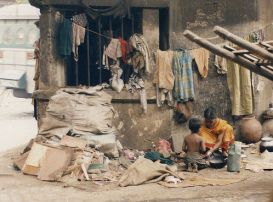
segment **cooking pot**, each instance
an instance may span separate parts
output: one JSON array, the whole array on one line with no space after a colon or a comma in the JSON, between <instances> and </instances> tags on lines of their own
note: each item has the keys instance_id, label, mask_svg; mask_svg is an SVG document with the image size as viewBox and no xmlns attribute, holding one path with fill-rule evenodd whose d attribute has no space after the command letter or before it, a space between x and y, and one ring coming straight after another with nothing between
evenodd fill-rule
<instances>
[{"instance_id":1,"label":"cooking pot","mask_svg":"<svg viewBox=\"0 0 273 202\"><path fill-rule=\"evenodd\" d=\"M261 138L262 142L260 144L260 152L262 153L266 150L270 151L268 152L273 152L273 138L271 137L265 137Z\"/></svg>"},{"instance_id":2,"label":"cooking pot","mask_svg":"<svg viewBox=\"0 0 273 202\"><path fill-rule=\"evenodd\" d=\"M209 159L209 162L211 166L212 167L218 169L223 168L227 163L227 157L219 155L218 156L214 155L213 157L212 155Z\"/></svg>"}]
</instances>

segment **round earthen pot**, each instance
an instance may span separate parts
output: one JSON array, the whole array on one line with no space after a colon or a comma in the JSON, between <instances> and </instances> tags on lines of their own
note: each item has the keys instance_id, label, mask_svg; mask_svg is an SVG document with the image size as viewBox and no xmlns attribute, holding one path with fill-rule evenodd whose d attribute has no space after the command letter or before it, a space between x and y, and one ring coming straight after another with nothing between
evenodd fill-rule
<instances>
[{"instance_id":1,"label":"round earthen pot","mask_svg":"<svg viewBox=\"0 0 273 202\"><path fill-rule=\"evenodd\" d=\"M242 137L245 142L250 143L255 143L259 141L262 135L262 126L258 120L253 116L249 116L251 117L247 117L243 118L243 121L240 126L240 132Z\"/></svg>"}]
</instances>

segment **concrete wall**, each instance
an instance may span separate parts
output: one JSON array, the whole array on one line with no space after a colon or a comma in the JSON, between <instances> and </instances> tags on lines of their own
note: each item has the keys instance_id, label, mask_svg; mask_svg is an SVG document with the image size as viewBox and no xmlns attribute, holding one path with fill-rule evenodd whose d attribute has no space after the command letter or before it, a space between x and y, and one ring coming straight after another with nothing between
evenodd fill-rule
<instances>
[{"instance_id":1,"label":"concrete wall","mask_svg":"<svg viewBox=\"0 0 273 202\"><path fill-rule=\"evenodd\" d=\"M59 25L61 20L61 16L57 11L50 8L46 8L41 10L40 25L40 44L41 48L40 55L41 59L40 64L40 72L39 89L56 89L60 87L65 87L65 74L64 59L61 58L58 53L58 44L57 46Z\"/></svg>"},{"instance_id":2,"label":"concrete wall","mask_svg":"<svg viewBox=\"0 0 273 202\"><path fill-rule=\"evenodd\" d=\"M243 0L231 1L225 0L219 1L209 0L205 1L201 0L192 1L186 0L182 1L178 0L171 0L169 3L170 22L169 26L170 46L170 50L175 50L178 46L183 49L189 49L200 48L182 36L185 29L189 29L200 36L206 38L214 38L216 35L212 32L214 25L219 25L240 36L243 36L270 24L272 19L272 14L270 10L273 0L266 0L262 1L254 0ZM116 111L114 119L114 124L117 129L117 136L124 146L145 150L151 149L151 147L158 144L158 137L167 139L174 138L179 152L184 135L189 134L188 123L178 124L174 116L174 110L166 105L160 108L155 105L155 88L152 82L153 74L146 76L146 85L148 92L148 96L149 101L147 114L142 113L138 95L134 95L132 99L128 99L131 95L123 93L118 95L116 92L109 92L114 96L113 105ZM235 128L236 139L240 139L239 126L242 117L231 117L231 103L226 79L226 75L218 75L212 63L215 55L210 54L209 67L209 72L207 78L201 78L195 64L193 64L195 91L196 94L194 112L192 116L202 118L204 110L209 106L213 106L217 109L219 117L226 120ZM65 86L63 61L58 57L56 43L56 31L58 27L58 18L57 14L50 10L43 12L41 18L42 23L41 32L41 40L44 48L43 57L41 64L41 73L42 77L40 83L40 89L52 89ZM155 71L155 53L159 46L159 28L158 24L159 20L159 14L158 9L144 9L143 16L143 33L149 44L151 55L151 65ZM272 101L272 82L253 73L253 78L255 97L255 116L260 119L262 113ZM266 40L271 40L272 27L268 27L265 31L266 36ZM46 102L40 101L40 115L42 115L46 106ZM223 43L224 41L218 38L210 40L213 44Z\"/></svg>"},{"instance_id":3,"label":"concrete wall","mask_svg":"<svg viewBox=\"0 0 273 202\"><path fill-rule=\"evenodd\" d=\"M218 36L213 33L213 27L216 25L222 26L238 36L242 37L269 25L272 21L272 13L269 5L273 5L271 0L263 1L252 0L242 1L192 1L184 0L186 1L171 1L170 8L170 45L173 50L179 45L182 49L192 49L200 47L186 39L183 35L184 30L188 29L192 31L196 34L204 38L208 38L213 44L219 44L226 41L214 37ZM235 139L241 140L239 129L242 117L231 117L231 102L229 97L229 93L227 85L226 76L217 74L216 70L212 63L215 56L211 53L209 63L209 72L207 78L201 78L195 66L193 65L195 90L196 95L195 100L195 107L193 117L197 117L201 118L204 110L209 106L213 106L217 109L218 117L225 119L234 127ZM261 116L264 111L272 100L272 87L273 82L252 72L254 90L255 108L254 115L262 122ZM174 121L172 129L172 135L178 139L183 137L188 134L187 123L178 125ZM267 42L272 39L272 26L264 29Z\"/></svg>"}]
</instances>

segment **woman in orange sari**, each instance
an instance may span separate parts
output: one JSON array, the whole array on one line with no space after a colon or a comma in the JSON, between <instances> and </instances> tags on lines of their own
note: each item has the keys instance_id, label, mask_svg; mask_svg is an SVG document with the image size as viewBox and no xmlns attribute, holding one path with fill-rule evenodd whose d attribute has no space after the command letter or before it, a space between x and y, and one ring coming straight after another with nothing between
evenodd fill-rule
<instances>
[{"instance_id":1,"label":"woman in orange sari","mask_svg":"<svg viewBox=\"0 0 273 202\"><path fill-rule=\"evenodd\" d=\"M228 156L227 152L228 148L228 143L233 142L234 142L234 140L233 127L227 123L227 121L217 118L215 108L211 107L208 107L204 112L204 118L202 126L199 131L198 135L202 136L205 142L205 146L209 148L209 149L206 153L206 157L210 157L214 151L218 150L218 148L222 148L222 155L227 156Z\"/></svg>"}]
</instances>

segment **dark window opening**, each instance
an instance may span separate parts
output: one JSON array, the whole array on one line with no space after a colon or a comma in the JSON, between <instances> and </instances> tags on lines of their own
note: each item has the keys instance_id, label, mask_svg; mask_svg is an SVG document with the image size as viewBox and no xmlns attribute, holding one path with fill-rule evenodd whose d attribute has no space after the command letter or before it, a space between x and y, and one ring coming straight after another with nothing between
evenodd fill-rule
<instances>
[{"instance_id":1,"label":"dark window opening","mask_svg":"<svg viewBox=\"0 0 273 202\"><path fill-rule=\"evenodd\" d=\"M88 23L86 29L91 30L95 32L86 31L84 43L78 47L78 54L79 58L78 62L74 61L73 54L66 60L66 86L79 86L77 85L95 86L102 83L109 83L109 79L111 78L111 72L102 64L102 60L104 48L109 44L112 38L118 38L120 37L124 40L128 41L131 36L136 33L143 34L143 10L140 8L131 8L131 17L120 18L120 17L115 18L111 17L101 17L95 21L87 15ZM169 13L168 8L159 9L159 48L166 51L169 47ZM120 59L120 66L123 70L123 75L120 77L124 80L124 84L128 82L126 80L133 71ZM69 20L72 16L82 12L75 13L75 11L66 11L62 13Z\"/></svg>"},{"instance_id":2,"label":"dark window opening","mask_svg":"<svg viewBox=\"0 0 273 202\"><path fill-rule=\"evenodd\" d=\"M169 48L169 9L167 8L161 8L163 9L159 9L159 49L163 51L168 50Z\"/></svg>"}]
</instances>

